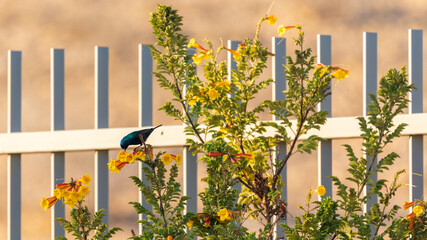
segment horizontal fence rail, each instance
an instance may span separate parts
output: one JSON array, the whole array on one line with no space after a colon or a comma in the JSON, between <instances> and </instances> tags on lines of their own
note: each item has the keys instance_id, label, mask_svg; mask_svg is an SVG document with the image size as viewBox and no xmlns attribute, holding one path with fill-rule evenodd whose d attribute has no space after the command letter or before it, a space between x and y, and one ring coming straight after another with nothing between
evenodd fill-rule
<instances>
[{"instance_id":1,"label":"horizontal fence rail","mask_svg":"<svg viewBox=\"0 0 427 240\"><path fill-rule=\"evenodd\" d=\"M119 140L129 132L153 126L153 61L148 46L140 44L138 48L138 77L139 99L138 126L129 128L109 128L108 114L109 110L109 49L105 47L95 47L94 79L95 89L95 129L75 130L66 130L64 122L64 86L65 53L63 49L51 49L51 131L21 132L21 91L22 85L21 72L22 56L20 51L8 51L8 84L7 133L0 133L0 154L7 154L7 233L7 240L21 240L21 153L51 153L51 176L52 192L59 179L63 179L65 174L65 152L74 151L94 151L93 161L95 168L94 178L95 210L105 208L108 215L109 202L108 183L108 150L119 149ZM423 182L424 178L423 167L423 135L427 135L427 113L423 113L423 95L422 91L423 81L423 31L410 29L408 33L409 42L408 51L409 61L408 66L409 80L418 87L410 96L411 102L409 113L398 115L394 124L405 123L409 124L401 135L409 137L410 200L423 198ZM332 197L332 184L328 176L332 174L332 139L358 138L360 134L358 120L354 117L333 117L331 97L329 96L318 108L330 111L325 125L319 130L313 130L302 136L301 140L314 133L327 140L319 142L318 161L318 183L325 186L328 194ZM188 148L183 125L165 126L151 134L149 141L154 147L183 147L183 194L191 196L186 211L197 212L197 190L198 182L196 158ZM363 33L363 116L366 117L366 110L369 103L368 94L375 94L377 87L377 33ZM272 59L272 76L274 80L285 79L283 64L286 64L286 38L272 38L272 51L275 55ZM331 35L318 35L317 49L318 63L333 65ZM52 209L51 239L63 235L65 230L53 219L65 216L64 206L57 204ZM273 84L271 96L273 100L284 100L285 81L278 81ZM283 179L286 184L281 198L287 203L287 171L284 167ZM229 69L237 67L230 53L228 57ZM237 49L238 41L228 41L228 48ZM266 135L274 136L276 132L271 128L267 128ZM138 200L148 208L141 193ZM377 201L373 199L366 207ZM278 229L277 236L282 236ZM294 127L297 122L291 121ZM278 121L273 117L270 121ZM144 174L139 170L140 177ZM229 70L229 77L233 74ZM108 216L104 221L108 223Z\"/></svg>"}]
</instances>

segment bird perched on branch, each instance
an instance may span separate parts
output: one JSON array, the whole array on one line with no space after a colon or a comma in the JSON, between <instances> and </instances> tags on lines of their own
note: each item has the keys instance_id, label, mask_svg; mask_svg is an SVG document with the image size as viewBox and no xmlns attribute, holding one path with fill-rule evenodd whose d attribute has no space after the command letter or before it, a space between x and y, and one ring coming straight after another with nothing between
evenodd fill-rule
<instances>
[{"instance_id":1,"label":"bird perched on branch","mask_svg":"<svg viewBox=\"0 0 427 240\"><path fill-rule=\"evenodd\" d=\"M126 151L129 145L140 145L140 147L143 143L145 147L145 142L149 136L154 130L162 125L161 124L157 126L156 127L144 129L137 131L132 132L127 135L124 137L122 139L120 143L121 148Z\"/></svg>"}]
</instances>

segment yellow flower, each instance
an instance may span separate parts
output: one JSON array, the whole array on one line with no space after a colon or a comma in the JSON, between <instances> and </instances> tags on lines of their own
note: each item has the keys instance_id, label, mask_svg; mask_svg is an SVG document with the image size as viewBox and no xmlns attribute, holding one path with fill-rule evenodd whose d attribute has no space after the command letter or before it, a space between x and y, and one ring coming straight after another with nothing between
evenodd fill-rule
<instances>
[{"instance_id":1,"label":"yellow flower","mask_svg":"<svg viewBox=\"0 0 427 240\"><path fill-rule=\"evenodd\" d=\"M142 151L136 151L135 153L134 151L134 155L135 159L140 159L144 161L146 157L146 154Z\"/></svg>"},{"instance_id":2,"label":"yellow flower","mask_svg":"<svg viewBox=\"0 0 427 240\"><path fill-rule=\"evenodd\" d=\"M266 16L266 20L268 24L274 25L276 23L277 19L275 16L276 15L271 15L267 17Z\"/></svg>"},{"instance_id":3,"label":"yellow flower","mask_svg":"<svg viewBox=\"0 0 427 240\"><path fill-rule=\"evenodd\" d=\"M230 82L226 80L223 80L225 81L215 82L210 85L215 86L223 86L229 88L230 86Z\"/></svg>"},{"instance_id":4,"label":"yellow flower","mask_svg":"<svg viewBox=\"0 0 427 240\"><path fill-rule=\"evenodd\" d=\"M288 26L280 25L278 29L279 36L283 36L286 32L287 31L290 29L295 28L295 26Z\"/></svg>"},{"instance_id":5,"label":"yellow flower","mask_svg":"<svg viewBox=\"0 0 427 240\"><path fill-rule=\"evenodd\" d=\"M197 101L196 100L196 99L192 98L194 99L192 99L187 102L192 108Z\"/></svg>"},{"instance_id":6,"label":"yellow flower","mask_svg":"<svg viewBox=\"0 0 427 240\"><path fill-rule=\"evenodd\" d=\"M43 207L46 210L53 206L56 202L57 202L58 198L54 196L49 198L45 199L47 198L42 198L42 200L40 204L42 208Z\"/></svg>"},{"instance_id":7,"label":"yellow flower","mask_svg":"<svg viewBox=\"0 0 427 240\"><path fill-rule=\"evenodd\" d=\"M229 213L227 209L225 208L221 209L217 213L220 218L220 221L223 222L228 219L229 215Z\"/></svg>"},{"instance_id":8,"label":"yellow flower","mask_svg":"<svg viewBox=\"0 0 427 240\"><path fill-rule=\"evenodd\" d=\"M413 211L417 217L421 216L419 215L423 213L423 205L418 205L414 207L413 210Z\"/></svg>"},{"instance_id":9,"label":"yellow flower","mask_svg":"<svg viewBox=\"0 0 427 240\"><path fill-rule=\"evenodd\" d=\"M209 59L210 55L212 54L212 50L204 50L198 54L197 53L192 56L194 57L192 57L195 64L197 65L201 63L201 60L205 59Z\"/></svg>"},{"instance_id":10,"label":"yellow flower","mask_svg":"<svg viewBox=\"0 0 427 240\"><path fill-rule=\"evenodd\" d=\"M174 160L175 160L178 165L181 165L182 161L182 155L181 154L177 154Z\"/></svg>"},{"instance_id":11,"label":"yellow flower","mask_svg":"<svg viewBox=\"0 0 427 240\"><path fill-rule=\"evenodd\" d=\"M202 46L197 43L196 44L195 38L191 38L189 44L188 42L187 48L189 48L194 47L199 49L202 50L206 51L206 49L202 47Z\"/></svg>"},{"instance_id":12,"label":"yellow flower","mask_svg":"<svg viewBox=\"0 0 427 240\"><path fill-rule=\"evenodd\" d=\"M231 49L227 48L223 47L232 54L235 61L238 61L240 59L241 55L240 49L236 50Z\"/></svg>"},{"instance_id":13,"label":"yellow flower","mask_svg":"<svg viewBox=\"0 0 427 240\"><path fill-rule=\"evenodd\" d=\"M135 156L132 154L127 154L126 158L122 160L121 161L132 164L135 162Z\"/></svg>"},{"instance_id":14,"label":"yellow flower","mask_svg":"<svg viewBox=\"0 0 427 240\"><path fill-rule=\"evenodd\" d=\"M406 210L415 205L415 201L409 202L405 201L403 207L404 210Z\"/></svg>"},{"instance_id":15,"label":"yellow flower","mask_svg":"<svg viewBox=\"0 0 427 240\"><path fill-rule=\"evenodd\" d=\"M81 195L82 196L84 197L85 196L90 192L89 187L85 186L81 186L78 191Z\"/></svg>"},{"instance_id":16,"label":"yellow flower","mask_svg":"<svg viewBox=\"0 0 427 240\"><path fill-rule=\"evenodd\" d=\"M196 44L195 39L196 38L191 38L189 44L188 42L187 48L191 48L192 47Z\"/></svg>"},{"instance_id":17,"label":"yellow flower","mask_svg":"<svg viewBox=\"0 0 427 240\"><path fill-rule=\"evenodd\" d=\"M190 231L191 231L193 223L195 222L191 220L190 219L187 223L187 225Z\"/></svg>"},{"instance_id":18,"label":"yellow flower","mask_svg":"<svg viewBox=\"0 0 427 240\"><path fill-rule=\"evenodd\" d=\"M86 174L84 174L81 178L76 181L80 181L87 185L90 185L91 177Z\"/></svg>"},{"instance_id":19,"label":"yellow flower","mask_svg":"<svg viewBox=\"0 0 427 240\"><path fill-rule=\"evenodd\" d=\"M125 158L126 160L126 158L128 154L126 151L122 150L118 153L117 158L117 160L123 161Z\"/></svg>"},{"instance_id":20,"label":"yellow flower","mask_svg":"<svg viewBox=\"0 0 427 240\"><path fill-rule=\"evenodd\" d=\"M65 190L57 188L55 188L54 191L54 196L58 198L59 199L63 198L64 196Z\"/></svg>"},{"instance_id":21,"label":"yellow flower","mask_svg":"<svg viewBox=\"0 0 427 240\"><path fill-rule=\"evenodd\" d=\"M172 158L170 154L163 154L161 158L161 162L162 161L164 165L167 165L171 163L172 162Z\"/></svg>"},{"instance_id":22,"label":"yellow flower","mask_svg":"<svg viewBox=\"0 0 427 240\"><path fill-rule=\"evenodd\" d=\"M212 101L218 98L219 96L219 94L217 90L212 88L210 89L209 89L208 93L207 93L211 101L212 99Z\"/></svg>"},{"instance_id":23,"label":"yellow flower","mask_svg":"<svg viewBox=\"0 0 427 240\"><path fill-rule=\"evenodd\" d=\"M322 185L321 185L316 188L318 189L316 189L312 192L316 192L318 195L323 196L326 192L326 190L324 186Z\"/></svg>"},{"instance_id":24,"label":"yellow flower","mask_svg":"<svg viewBox=\"0 0 427 240\"><path fill-rule=\"evenodd\" d=\"M118 160L117 161L113 159L111 159L110 163L107 164L109 168L111 173L113 174L114 173L119 173L123 167L128 163L126 162L122 162Z\"/></svg>"},{"instance_id":25,"label":"yellow flower","mask_svg":"<svg viewBox=\"0 0 427 240\"><path fill-rule=\"evenodd\" d=\"M348 78L349 70L345 70L340 68L337 68L336 72L332 73L331 75L337 79L339 80L343 80L344 78Z\"/></svg>"}]
</instances>

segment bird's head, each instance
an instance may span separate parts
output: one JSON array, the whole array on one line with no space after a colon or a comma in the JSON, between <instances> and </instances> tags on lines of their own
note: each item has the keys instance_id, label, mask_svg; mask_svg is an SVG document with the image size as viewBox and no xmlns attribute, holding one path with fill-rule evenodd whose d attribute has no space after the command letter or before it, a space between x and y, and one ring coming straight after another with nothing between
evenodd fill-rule
<instances>
[{"instance_id":1,"label":"bird's head","mask_svg":"<svg viewBox=\"0 0 427 240\"><path fill-rule=\"evenodd\" d=\"M126 150L128 146L129 145L125 144L122 140L120 144L120 145L123 150L126 151Z\"/></svg>"}]
</instances>

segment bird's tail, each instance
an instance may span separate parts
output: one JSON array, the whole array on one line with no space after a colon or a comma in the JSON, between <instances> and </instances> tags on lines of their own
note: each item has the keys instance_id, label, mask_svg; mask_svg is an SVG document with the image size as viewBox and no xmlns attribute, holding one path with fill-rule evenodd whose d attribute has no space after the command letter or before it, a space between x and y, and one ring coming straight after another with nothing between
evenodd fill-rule
<instances>
[{"instance_id":1,"label":"bird's tail","mask_svg":"<svg viewBox=\"0 0 427 240\"><path fill-rule=\"evenodd\" d=\"M161 124L153 128L153 130L163 125Z\"/></svg>"}]
</instances>

